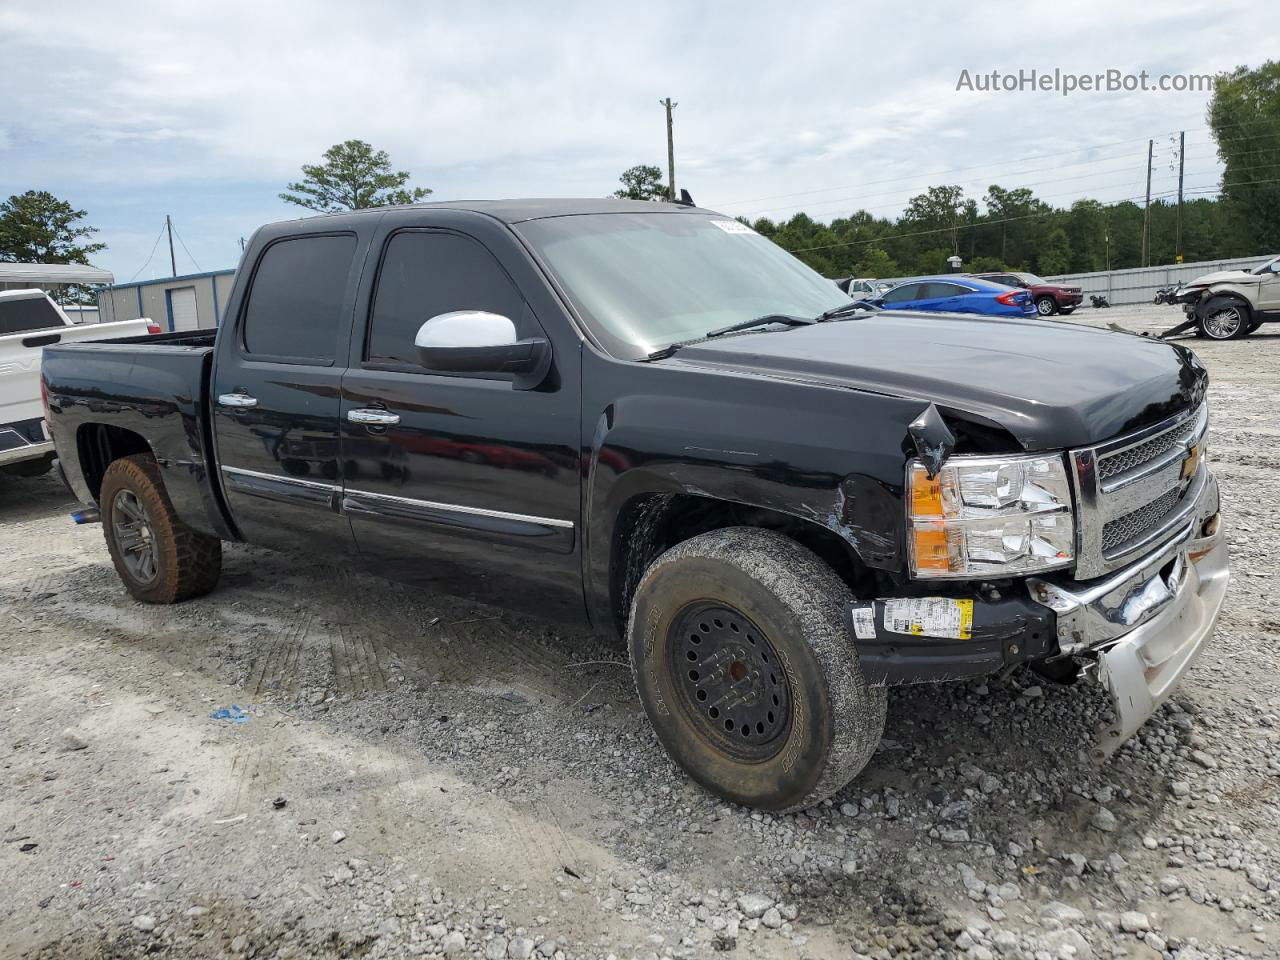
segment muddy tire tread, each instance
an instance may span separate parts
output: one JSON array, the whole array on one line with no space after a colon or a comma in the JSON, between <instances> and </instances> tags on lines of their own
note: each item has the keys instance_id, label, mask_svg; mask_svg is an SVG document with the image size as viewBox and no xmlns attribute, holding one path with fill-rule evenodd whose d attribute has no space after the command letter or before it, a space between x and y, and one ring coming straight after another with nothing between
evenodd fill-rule
<instances>
[{"instance_id":1,"label":"muddy tire tread","mask_svg":"<svg viewBox=\"0 0 1280 960\"><path fill-rule=\"evenodd\" d=\"M206 594L214 589L220 577L222 552L220 540L192 529L179 520L165 489L156 461L150 454L136 454L112 461L104 476L99 501L102 506L103 532L114 564L130 594L139 601L156 604L172 604ZM159 549L159 572L154 584L143 588L136 584L125 573L112 537L109 509L114 494L123 487L130 489L144 501Z\"/></svg>"},{"instance_id":2,"label":"muddy tire tread","mask_svg":"<svg viewBox=\"0 0 1280 960\"><path fill-rule=\"evenodd\" d=\"M849 588L828 565L801 544L779 533L759 528L733 527L707 532L684 541L662 554L646 571L636 590L638 596L661 568L695 557L715 560L740 569L781 602L806 629L804 637L827 679L827 692L833 715L833 734L824 769L812 789L800 800L777 811L787 812L809 808L847 785L865 766L877 749L885 727L888 694L884 686L870 686L859 668L857 650L845 624L844 610L854 599ZM633 601L628 626L628 636L635 632L636 605ZM638 665L632 657L633 679L639 684Z\"/></svg>"}]
</instances>

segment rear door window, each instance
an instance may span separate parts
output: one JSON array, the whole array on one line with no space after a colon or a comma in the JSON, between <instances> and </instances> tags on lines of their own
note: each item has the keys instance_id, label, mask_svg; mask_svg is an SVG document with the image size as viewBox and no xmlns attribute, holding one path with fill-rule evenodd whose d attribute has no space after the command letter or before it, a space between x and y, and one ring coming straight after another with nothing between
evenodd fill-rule
<instances>
[{"instance_id":1,"label":"rear door window","mask_svg":"<svg viewBox=\"0 0 1280 960\"><path fill-rule=\"evenodd\" d=\"M526 315L524 298L493 255L481 243L460 234L432 231L408 231L394 234L387 244L378 279L363 359L372 364L409 365L421 370L414 342L420 326L434 316L459 311L481 311L501 315L513 321L520 337L534 335L532 316Z\"/></svg>"},{"instance_id":2,"label":"rear door window","mask_svg":"<svg viewBox=\"0 0 1280 960\"><path fill-rule=\"evenodd\" d=\"M246 353L264 358L331 365L338 354L338 336L357 239L353 234L296 237L271 244L259 261L245 307L242 336Z\"/></svg>"},{"instance_id":3,"label":"rear door window","mask_svg":"<svg viewBox=\"0 0 1280 960\"><path fill-rule=\"evenodd\" d=\"M920 294L923 284L905 284L889 291L883 298L886 303L899 303L913 301L921 298Z\"/></svg>"}]
</instances>

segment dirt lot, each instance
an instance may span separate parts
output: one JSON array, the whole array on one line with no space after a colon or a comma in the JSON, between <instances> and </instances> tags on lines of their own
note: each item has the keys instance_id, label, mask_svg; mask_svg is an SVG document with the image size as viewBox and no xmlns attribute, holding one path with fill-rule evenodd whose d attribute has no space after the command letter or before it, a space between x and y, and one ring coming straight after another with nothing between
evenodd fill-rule
<instances>
[{"instance_id":1,"label":"dirt lot","mask_svg":"<svg viewBox=\"0 0 1280 960\"><path fill-rule=\"evenodd\" d=\"M1264 332L1239 343L1193 344L1213 374L1210 455L1222 483L1235 574L1216 640L1171 703L1109 765L1095 768L1082 753L1104 701L1093 686L1056 687L1023 672L998 681L895 690L886 739L865 773L832 802L798 816L770 817L721 804L687 781L666 758L639 708L621 649L601 639L376 580L318 558L228 546L221 586L212 596L168 609L130 601L111 570L99 526L72 526L69 497L55 480L0 481L0 678L0 876L0 953L7 957L519 957L775 956L1166 957L1280 956L1280 558L1272 543L1280 501L1280 335ZM1170 308L1081 310L1080 319L1156 330L1176 316Z\"/></svg>"}]
</instances>

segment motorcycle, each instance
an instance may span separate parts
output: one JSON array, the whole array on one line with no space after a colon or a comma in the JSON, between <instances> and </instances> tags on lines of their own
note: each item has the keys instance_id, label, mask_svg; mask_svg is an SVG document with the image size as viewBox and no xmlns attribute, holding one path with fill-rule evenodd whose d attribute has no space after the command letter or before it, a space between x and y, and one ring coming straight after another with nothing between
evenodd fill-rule
<instances>
[{"instance_id":1,"label":"motorcycle","mask_svg":"<svg viewBox=\"0 0 1280 960\"><path fill-rule=\"evenodd\" d=\"M1161 304L1172 304L1176 302L1177 285L1159 288L1155 294L1153 302L1158 305Z\"/></svg>"},{"instance_id":2,"label":"motorcycle","mask_svg":"<svg viewBox=\"0 0 1280 960\"><path fill-rule=\"evenodd\" d=\"M1091 304L1093 308L1110 308L1110 304L1106 297L1102 295L1090 295Z\"/></svg>"}]
</instances>

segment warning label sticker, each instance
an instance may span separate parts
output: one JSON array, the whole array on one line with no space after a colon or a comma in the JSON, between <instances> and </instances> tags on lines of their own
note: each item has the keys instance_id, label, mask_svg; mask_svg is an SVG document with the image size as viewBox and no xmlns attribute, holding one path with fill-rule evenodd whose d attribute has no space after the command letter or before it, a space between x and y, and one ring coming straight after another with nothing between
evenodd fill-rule
<instances>
[{"instance_id":1,"label":"warning label sticker","mask_svg":"<svg viewBox=\"0 0 1280 960\"><path fill-rule=\"evenodd\" d=\"M971 599L957 600L935 597L931 598L894 599L884 600L884 626L886 630L902 634L966 640L972 637L973 603Z\"/></svg>"},{"instance_id":2,"label":"warning label sticker","mask_svg":"<svg viewBox=\"0 0 1280 960\"><path fill-rule=\"evenodd\" d=\"M871 640L876 638L875 627L874 606L853 606L852 611L852 618L854 631L856 639L865 640Z\"/></svg>"}]
</instances>

